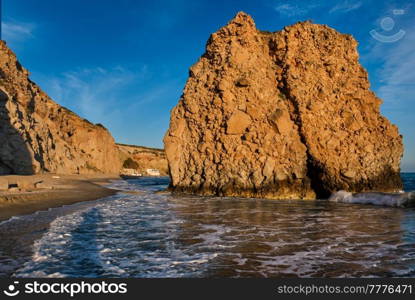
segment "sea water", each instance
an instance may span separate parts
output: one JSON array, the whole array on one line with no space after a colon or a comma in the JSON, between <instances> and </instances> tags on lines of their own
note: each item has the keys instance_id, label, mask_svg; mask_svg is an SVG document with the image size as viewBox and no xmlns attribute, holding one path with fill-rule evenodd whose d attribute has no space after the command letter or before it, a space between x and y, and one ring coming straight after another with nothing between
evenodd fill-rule
<instances>
[{"instance_id":1,"label":"sea water","mask_svg":"<svg viewBox=\"0 0 415 300\"><path fill-rule=\"evenodd\" d=\"M278 277L415 277L415 209L331 202L326 200L310 201L277 201L260 199L178 196L157 192L165 189L169 183L168 178L138 178L140 179L115 181L109 186L128 192L95 201L79 203L10 219L0 224L0 276L36 277ZM415 191L415 174L407 173L403 175L406 191Z\"/></svg>"}]
</instances>

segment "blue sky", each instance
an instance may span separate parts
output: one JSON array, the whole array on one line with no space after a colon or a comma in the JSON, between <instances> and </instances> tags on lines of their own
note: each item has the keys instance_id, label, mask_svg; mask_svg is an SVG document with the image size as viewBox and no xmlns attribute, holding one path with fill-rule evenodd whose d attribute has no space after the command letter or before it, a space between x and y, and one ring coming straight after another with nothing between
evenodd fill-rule
<instances>
[{"instance_id":1,"label":"blue sky","mask_svg":"<svg viewBox=\"0 0 415 300\"><path fill-rule=\"evenodd\" d=\"M368 71L372 88L384 101L382 113L399 127L404 137L405 153L402 165L404 171L415 171L415 17L415 6L409 1L356 0L296 1L281 0L197 1L174 0L154 1L122 0L3 0L3 14L2 21L3 37L25 67L30 70L32 79L56 101L95 123L102 123L108 128L118 142L158 147L162 147L162 138L168 126L170 109L177 103L187 78L188 69L202 54L209 35L228 22L237 12L242 10L252 15L259 29L274 31L297 21L310 20L322 24L327 24L341 32L352 34L359 42L360 61Z\"/></svg>"}]
</instances>

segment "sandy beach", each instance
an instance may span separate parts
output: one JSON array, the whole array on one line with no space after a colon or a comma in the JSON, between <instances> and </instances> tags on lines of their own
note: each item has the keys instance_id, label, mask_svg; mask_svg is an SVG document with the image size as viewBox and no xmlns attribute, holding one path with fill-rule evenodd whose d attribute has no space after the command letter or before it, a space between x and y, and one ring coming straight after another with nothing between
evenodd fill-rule
<instances>
[{"instance_id":1,"label":"sandy beach","mask_svg":"<svg viewBox=\"0 0 415 300\"><path fill-rule=\"evenodd\" d=\"M109 196L118 192L103 186L110 181L120 179L115 175L56 175L46 174L44 175L18 176L17 175L1 176L0 179L8 182L9 186L13 186L7 191L0 191L0 221L6 220L13 216L28 214L41 210L47 210L48 208L57 207L83 201L90 201Z\"/></svg>"}]
</instances>

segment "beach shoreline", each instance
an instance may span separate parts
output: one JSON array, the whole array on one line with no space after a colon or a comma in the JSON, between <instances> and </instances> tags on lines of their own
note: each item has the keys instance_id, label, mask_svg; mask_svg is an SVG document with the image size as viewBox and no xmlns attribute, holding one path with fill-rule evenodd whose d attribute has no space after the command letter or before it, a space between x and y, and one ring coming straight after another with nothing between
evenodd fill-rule
<instances>
[{"instance_id":1,"label":"beach shoreline","mask_svg":"<svg viewBox=\"0 0 415 300\"><path fill-rule=\"evenodd\" d=\"M121 178L117 175L66 175L44 174L38 175L21 176L17 175L1 176L1 180L6 180L13 185L18 183L26 188L17 188L6 191L0 191L0 222L9 219L14 216L25 215L44 210L85 201L91 201L110 196L116 194L119 190L111 189L104 186L112 180L118 180Z\"/></svg>"}]
</instances>

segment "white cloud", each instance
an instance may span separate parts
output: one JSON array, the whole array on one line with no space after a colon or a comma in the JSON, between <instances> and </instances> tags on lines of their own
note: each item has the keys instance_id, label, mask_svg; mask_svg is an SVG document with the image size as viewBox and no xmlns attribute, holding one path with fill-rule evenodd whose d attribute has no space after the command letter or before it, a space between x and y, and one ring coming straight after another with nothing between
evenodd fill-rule
<instances>
[{"instance_id":1,"label":"white cloud","mask_svg":"<svg viewBox=\"0 0 415 300\"><path fill-rule=\"evenodd\" d=\"M167 99L178 99L182 85L182 79L169 76L164 76L157 72L150 70L146 64L134 70L121 66L110 68L99 67L79 69L72 71L66 72L58 76L46 77L36 73L36 80L48 95L58 103L70 109L82 117L94 123L101 123L108 128L117 141L142 144L144 139L148 140L152 137L154 143L159 143L162 138L162 134L154 132L154 138L148 131L158 131L151 127L149 122L154 122L168 126L168 108L163 114L155 115L148 114L153 108L165 104Z\"/></svg>"},{"instance_id":2,"label":"white cloud","mask_svg":"<svg viewBox=\"0 0 415 300\"><path fill-rule=\"evenodd\" d=\"M294 1L290 1L286 0L283 2L280 1L278 5L273 9L282 15L289 17L300 17L309 14L313 10L319 8L321 11L323 8L326 13L327 9L329 13L346 13L355 10L359 8L363 5L363 1L343 0L338 0L336 5L333 7L331 3L322 1L300 1L302 0Z\"/></svg>"},{"instance_id":3,"label":"white cloud","mask_svg":"<svg viewBox=\"0 0 415 300\"><path fill-rule=\"evenodd\" d=\"M34 37L35 24L31 23L27 23L15 21L6 21L8 22L3 22L1 23L2 29L2 38L8 42L20 42Z\"/></svg>"},{"instance_id":4,"label":"white cloud","mask_svg":"<svg viewBox=\"0 0 415 300\"><path fill-rule=\"evenodd\" d=\"M286 1L282 3L281 3L274 7L275 11L276 11L282 15L289 17L299 17L303 16L307 14L312 10L316 8L321 6L321 4L317 2L311 3L307 1L292 1L290 2Z\"/></svg>"},{"instance_id":5,"label":"white cloud","mask_svg":"<svg viewBox=\"0 0 415 300\"><path fill-rule=\"evenodd\" d=\"M319 6L318 4L308 4L310 3L300 5L297 3L298 4L286 3L282 3L278 5L273 8L279 13L288 17L301 16L305 15L311 10Z\"/></svg>"},{"instance_id":6,"label":"white cloud","mask_svg":"<svg viewBox=\"0 0 415 300\"><path fill-rule=\"evenodd\" d=\"M346 13L357 9L361 7L363 3L360 1L356 1L358 2L346 0L339 3L332 8L330 9L329 13L339 12L342 13Z\"/></svg>"},{"instance_id":7,"label":"white cloud","mask_svg":"<svg viewBox=\"0 0 415 300\"><path fill-rule=\"evenodd\" d=\"M145 67L137 71L130 71L120 67L109 69L99 67L95 68L87 68L66 72L60 76L47 80L46 86L46 90L53 99L60 104L79 113L83 117L89 119L94 122L100 122L108 118L108 116L117 112L118 110L117 104L119 99L123 94L123 89L127 87L137 80L146 76L146 71Z\"/></svg>"},{"instance_id":8,"label":"white cloud","mask_svg":"<svg viewBox=\"0 0 415 300\"><path fill-rule=\"evenodd\" d=\"M373 54L378 61L384 64L378 73L381 86L377 90L377 95L385 101L382 106L382 110L387 117L394 123L398 125L400 132L404 136L405 152L402 162L402 167L404 171L415 171L415 132L413 129L414 125L415 83L415 54L413 45L415 44L415 32L408 31L406 35L400 40L392 44L385 44L378 42L373 49Z\"/></svg>"},{"instance_id":9,"label":"white cloud","mask_svg":"<svg viewBox=\"0 0 415 300\"><path fill-rule=\"evenodd\" d=\"M378 91L380 97L383 98L388 106L395 107L408 104L407 101L413 102L415 99L415 72L412 71L415 69L415 51L414 53L415 36L415 32L408 32L402 40L396 42L392 47L385 49L388 45L380 45L384 46L382 59L384 64L380 74L382 85Z\"/></svg>"},{"instance_id":10,"label":"white cloud","mask_svg":"<svg viewBox=\"0 0 415 300\"><path fill-rule=\"evenodd\" d=\"M288 16L302 15L303 14L306 12L304 9L300 9L297 7L291 4L281 4L277 6L276 5L275 10L281 14Z\"/></svg>"}]
</instances>

